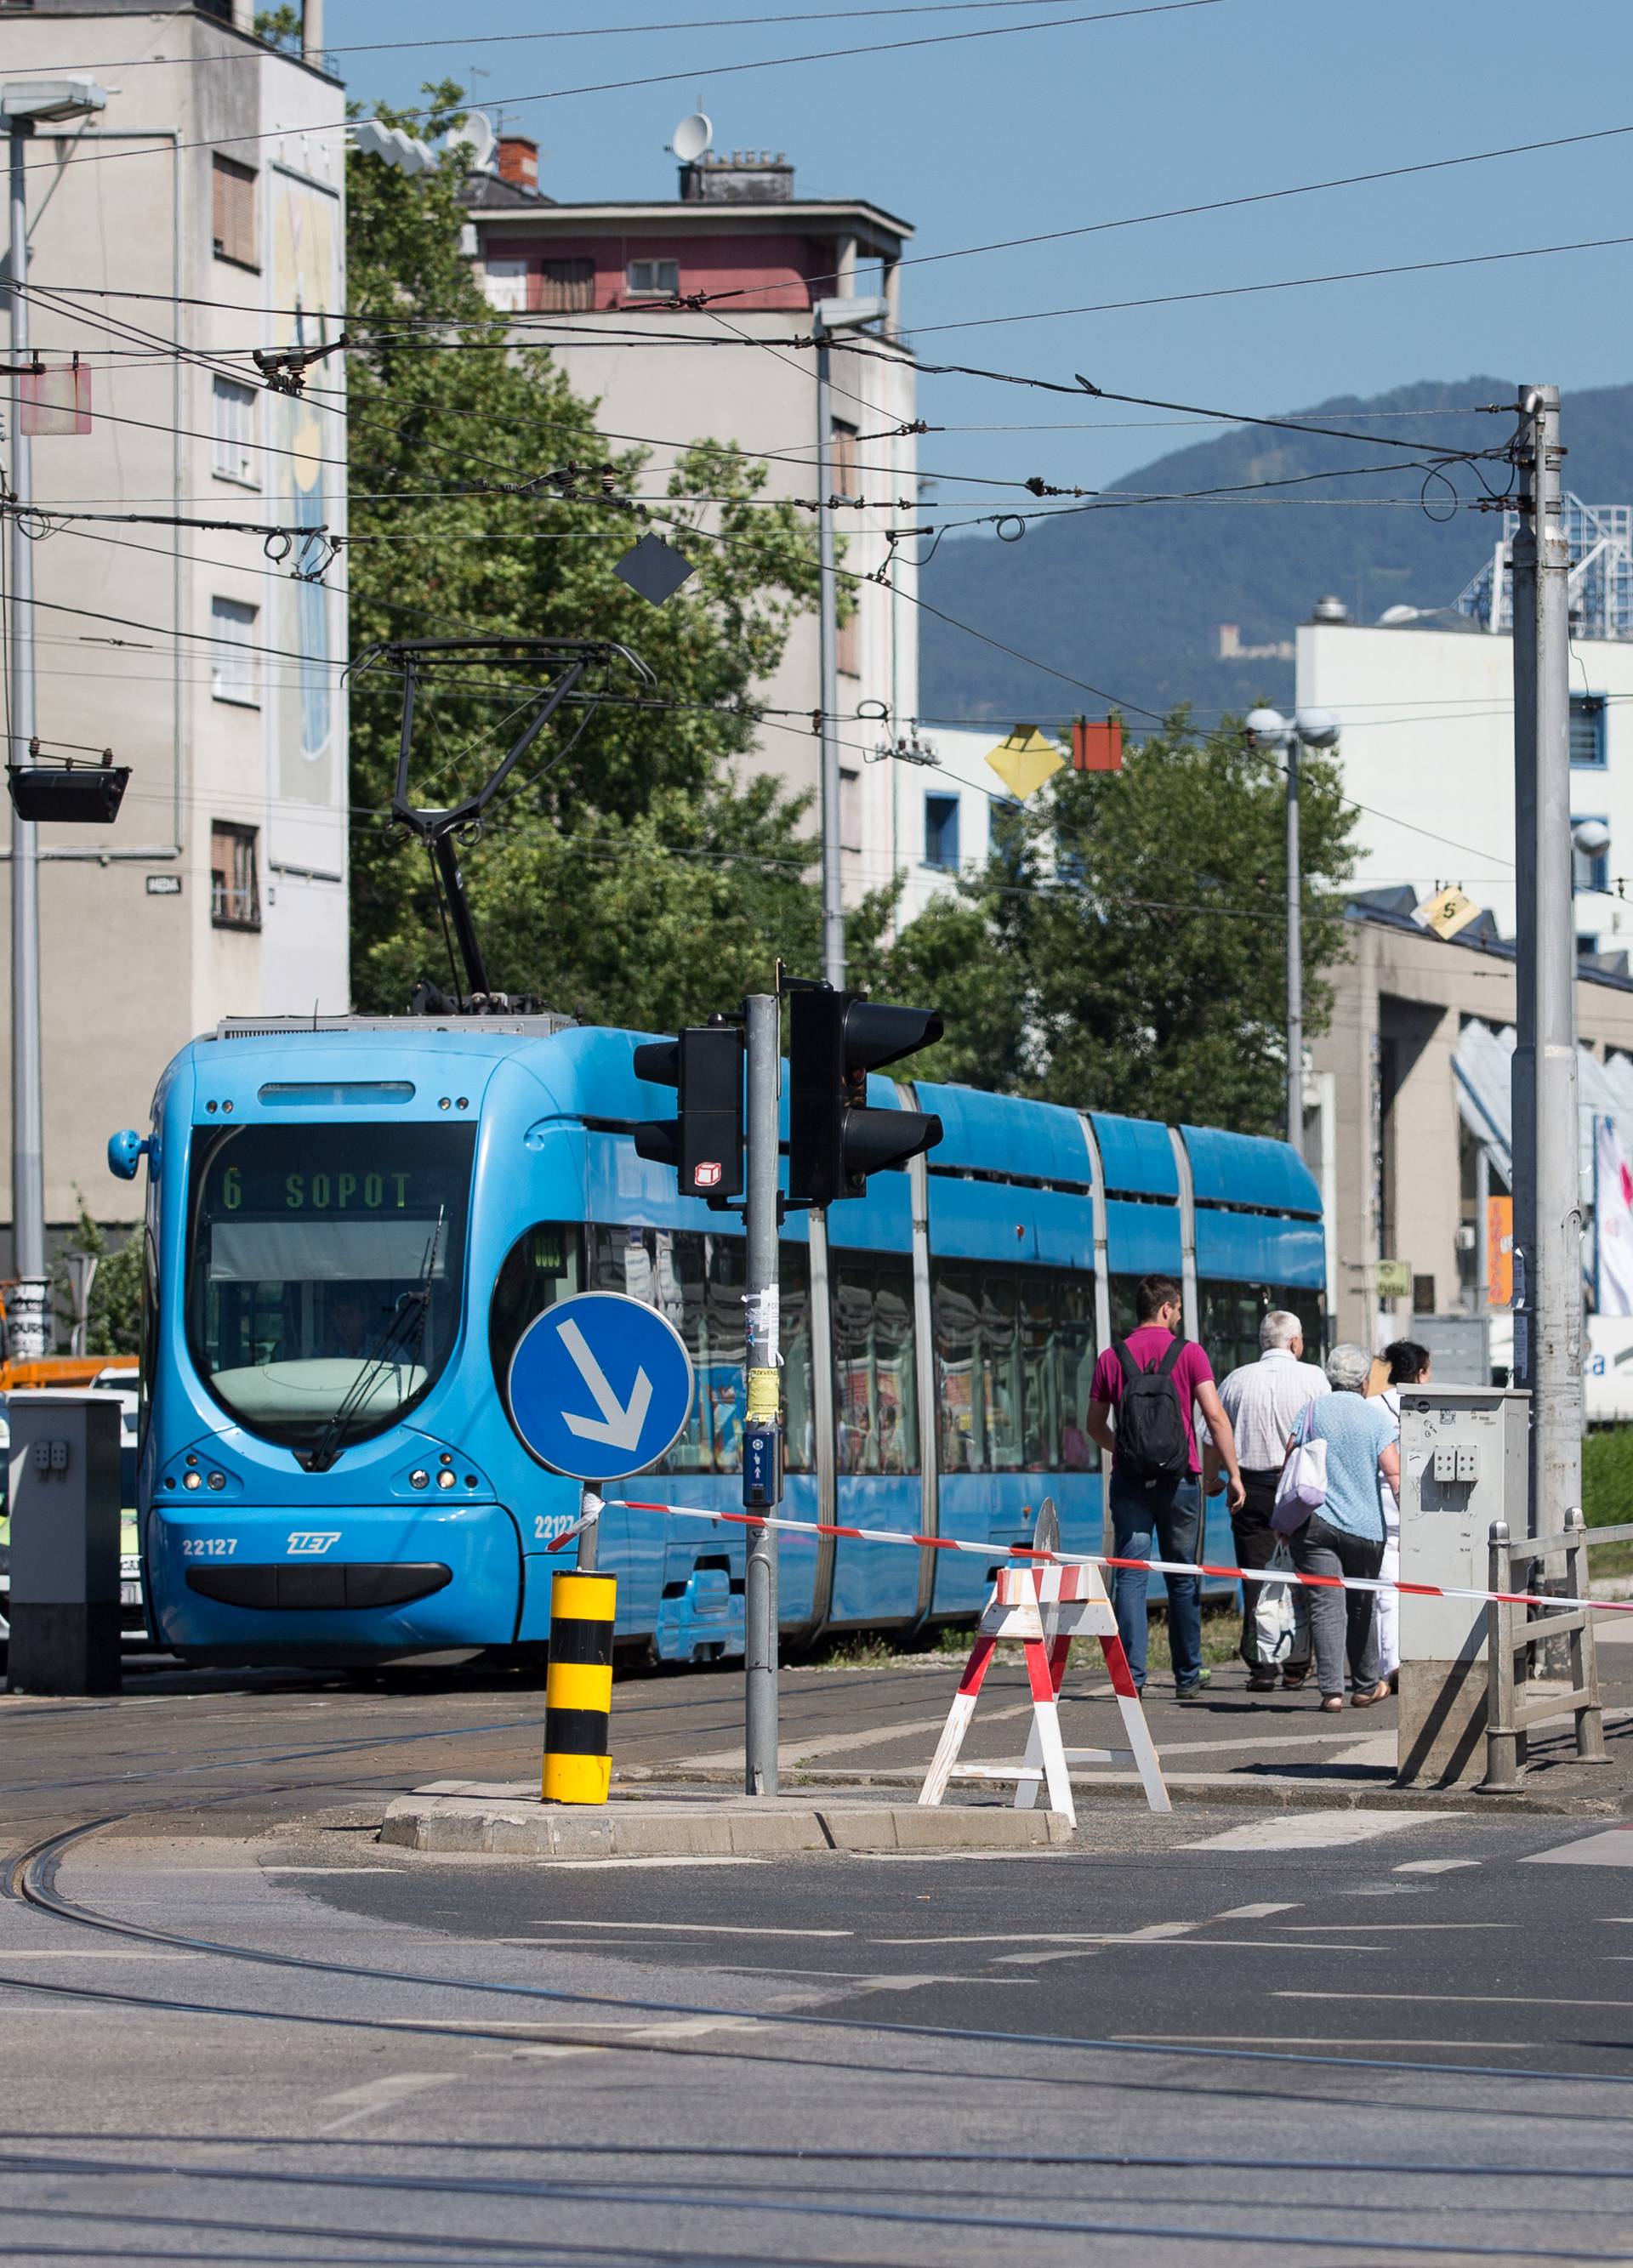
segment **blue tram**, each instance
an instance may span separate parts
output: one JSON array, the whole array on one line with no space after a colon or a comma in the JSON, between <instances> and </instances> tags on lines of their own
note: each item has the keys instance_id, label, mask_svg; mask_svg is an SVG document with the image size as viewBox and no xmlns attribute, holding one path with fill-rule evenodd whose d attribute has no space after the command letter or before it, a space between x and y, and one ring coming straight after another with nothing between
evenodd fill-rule
<instances>
[{"instance_id":1,"label":"blue tram","mask_svg":"<svg viewBox=\"0 0 1633 2268\"><path fill-rule=\"evenodd\" d=\"M154 1637L195 1663L385 1664L529 1647L548 1638L549 1543L576 1515L576 1487L534 1461L508 1419L505 1381L520 1333L554 1299L607 1288L658 1305L685 1337L700 1385L689 1426L645 1491L722 1510L740 1506L743 1239L737 1220L676 1194L672 1173L637 1157L629 1130L670 1099L633 1075L634 1035L540 1015L229 1022L181 1050L159 1081L150 1137L115 1136L109 1162L129 1174L147 1157L145 1337L139 1493L143 1568ZM1221 1368L1252 1356L1265 1306L1292 1307L1319 1344L1325 1257L1318 1186L1283 1144L875 1077L869 1101L939 1112L941 1145L823 1217L791 1216L781 1250L788 1515L1012 1543L1053 1494L1068 1548L1098 1549L1103 1527L1100 1458L1082 1428L1095 1351L1132 1322L1134 1281L1158 1268L1183 1280L1188 1319ZM619 1575L617 1634L674 1661L727 1657L743 1649L743 1535L611 1507L603 1520L600 1563ZM795 1645L846 1627L915 1628L976 1613L986 1585L979 1558L785 1535L780 1587L785 1638ZM1229 1549L1216 1499L1208 1548Z\"/></svg>"}]
</instances>

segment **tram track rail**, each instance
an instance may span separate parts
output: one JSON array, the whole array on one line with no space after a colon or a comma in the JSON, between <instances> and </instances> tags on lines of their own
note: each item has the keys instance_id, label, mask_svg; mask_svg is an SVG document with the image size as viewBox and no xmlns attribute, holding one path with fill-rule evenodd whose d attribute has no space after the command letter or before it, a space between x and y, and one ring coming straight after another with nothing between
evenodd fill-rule
<instances>
[{"instance_id":1,"label":"tram track rail","mask_svg":"<svg viewBox=\"0 0 1633 2268\"><path fill-rule=\"evenodd\" d=\"M1511 2184L1624 2184L1633 2175L1626 2166L1421 2163L1392 2159L1107 2152L905 2150L654 2144L383 2142L366 2138L200 2137L119 2137L168 2154L140 2161L107 2154L105 2138L12 2134L0 2147L0 2174L9 2198L34 2179L84 2183L92 2191L122 2180L164 2178L187 2190L237 2185L308 2198L454 2200L462 2209L549 2208L709 2213L712 2225L756 2214L816 2226L917 2230L964 2244L1002 2231L1039 2241L1131 2240L1184 2248L1289 2246L1296 2258L1361 2257L1380 2263L1448 2259L1633 2264L1633 2250L1565 2242L1550 2230L1508 2242L1470 2242L1471 2232L1434 2235L1308 2235L1276 2223L1292 2206L1260 2193L1251 2201L1257 2227L1221 2225L1230 2208L1216 2189L1196 2209L1212 2206L1206 2226L1175 2213L1179 2199L1164 2198L1164 2219L1136 2217L1156 2199L1095 2196L1089 2210L1060 2199L1041 2207L1034 2178L1046 2170L1101 2182L1116 2175L1174 2173L1211 2177L1236 2171L1260 2182L1322 2183L1346 2176L1511 2184L1508 2212L1541 2215L1544 2204L1513 2198ZM1221 2078L1230 2063L1308 2065L1526 2084L1544 2080L1598 2089L1630 2084L1629 2075L1248 2050L1201 2050L1093 2038L720 2005L328 1959L158 1926L69 1896L59 1878L65 1862L95 1837L198 1807L190 1801L101 1813L40 1837L14 1853L0 1874L0 1893L58 1924L146 1948L187 1952L267 1975L325 1976L371 1990L393 1986L558 2008L588 2007L644 2020L706 2017L742 2027L749 2035L716 2046L610 2033L587 2043L582 2033L463 2016L458 2021L218 2001L202 1996L143 1992L9 1974L0 1952L0 1986L51 1999L134 2007L164 2014L432 2037L442 2043L479 2039L514 2047L559 2044L701 2061L772 2063L824 2071L853 2071L867 2043L920 2042L1046 2054L1038 2073L961 2068L928 2061L888 2066L899 2075L1060 2087L1064 2083L1196 2098L1202 2077L1145 2080L1061 2069L1061 2054L1156 2058L1171 2070L1196 2072L1198 2057ZM589 2244L575 2240L346 2228L336 2224L135 2212L53 2202L39 2217L85 2223L115 2220L134 2237L139 2229L311 2244L313 2259L416 2263L419 2268L489 2258L536 2263L542 2268L580 2257L643 2268L754 2268L774 2258L781 2268L841 2268L838 2259L703 2245ZM580 2161L579 2171L467 2172L477 2150L532 2163L547 2149ZM1009 2196L1000 2216L984 2193L965 2208L931 2172L996 2176ZM292 1782L218 1793L204 1799L211 1808L279 1794L340 1793L327 1783ZM1574 2127L1625 2127L1628 2113L1564 2108L1526 2104L1526 2120L1570 2118ZM112 2257L107 2251L0 2242L0 2257ZM1298 2094L1257 2083L1238 2087L1209 2082L1208 2095L1245 2095L1260 2103L1297 2101ZM269 2152L292 2146L307 2156L321 2139L328 2162L294 2169L265 2163ZM417 2169L365 2167L333 2154L414 2152ZM299 2257L287 2250L235 2253L218 2241L213 2257L256 2264ZM1460 2115L1511 2119L1511 2108L1472 2102L1455 2105ZM365 1752L390 1743L380 1738L326 1744L323 1754ZM849 2046L835 2055L814 2054L815 2035L848 2036ZM425 2161L452 2155L454 2167L430 2172ZM1378 2108L1400 2112L1402 2098L1379 2095ZM861 2194L846 2195L845 2169L856 2174ZM158 2244L116 2257L165 2257ZM1598 2209L1585 2204L1566 2216L1588 2220ZM223 2164L219 2152L243 2149L243 2158ZM201 2165L190 2154L205 2148L218 2155ZM783 2051L792 2029L803 2051ZM26 2219L33 2209L20 2199L12 2209ZM938 2203L916 2201L934 2185ZM820 2196L794 2195L821 2182ZM1430 2215L1456 2206L1425 2203ZM285 1758L243 1758L247 1766ZM71 2146L95 2139L102 2149Z\"/></svg>"},{"instance_id":2,"label":"tram track rail","mask_svg":"<svg viewBox=\"0 0 1633 2268\"><path fill-rule=\"evenodd\" d=\"M787 2027L802 2034L861 2034L876 2038L1219 2066L1238 2063L1622 2088L1633 2087L1633 2073L1605 2073L1166 2043L920 2022L595 1992L506 1979L459 1977L325 1959L161 1929L84 1905L58 1891L55 1873L69 1851L89 1837L132 1821L163 1816L156 1810L106 1815L54 1833L13 1856L0 1876L0 1895L76 1926L162 1948L238 1962L261 1970L341 1977L354 1983L455 1992L558 2008L588 2007L655 2020L704 2020L768 2032ZM352 2028L583 2047L584 2039L564 2032L551 2040L542 2025L528 2025L531 2043L518 2041L516 2026L231 2007L0 1974L0 1986L78 1999L104 1999L194 2014L218 2014L335 2028ZM748 2060L817 2065L825 2058L770 2053L744 2045L705 2050L676 2042L616 2036L595 2045L711 2060ZM935 2066L915 2066L915 2075L942 2076ZM1036 2082L1058 2088L1058 2072ZM1024 2081L1027 2073L1001 2075Z\"/></svg>"}]
</instances>

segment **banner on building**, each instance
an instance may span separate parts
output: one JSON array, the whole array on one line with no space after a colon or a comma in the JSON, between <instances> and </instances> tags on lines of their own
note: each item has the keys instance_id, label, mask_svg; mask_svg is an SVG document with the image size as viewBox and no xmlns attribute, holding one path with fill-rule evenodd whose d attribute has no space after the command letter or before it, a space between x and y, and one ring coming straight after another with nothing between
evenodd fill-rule
<instances>
[{"instance_id":1,"label":"banner on building","mask_svg":"<svg viewBox=\"0 0 1633 2268\"><path fill-rule=\"evenodd\" d=\"M1513 1201L1511 1195L1494 1194L1488 1197L1486 1226L1487 1273L1486 1303L1492 1307L1510 1307L1513 1300Z\"/></svg>"},{"instance_id":2,"label":"banner on building","mask_svg":"<svg viewBox=\"0 0 1633 2268\"><path fill-rule=\"evenodd\" d=\"M1604 1115L1595 1122L1595 1211L1597 1259L1597 1307L1600 1315L1633 1316L1633 1178L1615 1119Z\"/></svg>"}]
</instances>

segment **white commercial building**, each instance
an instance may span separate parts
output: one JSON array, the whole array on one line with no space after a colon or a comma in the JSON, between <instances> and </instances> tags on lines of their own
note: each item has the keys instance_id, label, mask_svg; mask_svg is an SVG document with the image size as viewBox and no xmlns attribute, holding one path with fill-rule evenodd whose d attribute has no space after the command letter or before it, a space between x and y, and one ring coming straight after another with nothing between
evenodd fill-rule
<instances>
[{"instance_id":1,"label":"white commercial building","mask_svg":"<svg viewBox=\"0 0 1633 2268\"><path fill-rule=\"evenodd\" d=\"M1439 885L1455 884L1511 936L1515 924L1513 712L1510 582L1502 543L1454 606L1430 611L1395 608L1375 627L1354 624L1329 600L1297 631L1297 703L1337 712L1344 789L1355 806L1358 890L1413 886L1425 901ZM1626 507L1588 508L1571 497L1566 512L1573 556L1570 662L1570 744L1573 819L1600 821L1609 831L1605 848L1577 858L1580 950L1616 954L1633 944L1633 908L1620 886L1633 871L1633 573Z\"/></svg>"},{"instance_id":2,"label":"white commercial building","mask_svg":"<svg viewBox=\"0 0 1633 2268\"><path fill-rule=\"evenodd\" d=\"M10 82L82 72L112 90L87 122L41 126L28 152L30 344L53 372L79 359L89 383L88 429L33 439L37 718L43 758L106 748L133 774L115 826L41 828L44 1145L48 1223L71 1224L83 1197L104 1222L130 1219L140 1191L106 1174L107 1132L144 1120L157 1074L180 1043L228 1013L336 1012L348 1004L345 598L322 537L345 534L344 356L320 364L310 399L267 388L251 351L317 346L336 336L344 304L344 91L335 77L255 39L249 0L170 8L55 5L5 9L0 77ZM250 524L244 534L172 524L177 519ZM0 870L0 923L9 919L9 865ZM73 514L149 515L120 526ZM0 1047L10 1002L0 991Z\"/></svg>"}]
</instances>

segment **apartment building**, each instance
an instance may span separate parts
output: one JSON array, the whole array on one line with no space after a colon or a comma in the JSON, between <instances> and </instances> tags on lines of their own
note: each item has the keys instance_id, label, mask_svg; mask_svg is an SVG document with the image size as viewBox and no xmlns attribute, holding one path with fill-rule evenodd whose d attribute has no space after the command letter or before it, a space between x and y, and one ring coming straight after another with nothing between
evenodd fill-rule
<instances>
[{"instance_id":1,"label":"apartment building","mask_svg":"<svg viewBox=\"0 0 1633 2268\"><path fill-rule=\"evenodd\" d=\"M144 1120L156 1077L180 1042L228 1013L331 1012L347 1005L346 614L343 576L321 534L345 534L344 357L321 365L321 397L270 388L250 357L335 337L344 301L344 92L336 78L255 39L249 0L167 8L13 0L0 8L0 82L85 74L110 92L87 122L40 128L28 153L30 344L53 372L80 360L90 416L33 440L37 719L44 755L107 748L133 773L116 825L41 828L44 1145L48 1223L71 1224L83 1197L105 1223L129 1219L140 1192L107 1176L102 1154L109 1130ZM18 409L6 407L8 470ZM70 514L136 515L125 525Z\"/></svg>"},{"instance_id":2,"label":"apartment building","mask_svg":"<svg viewBox=\"0 0 1633 2268\"><path fill-rule=\"evenodd\" d=\"M817 435L812 310L822 298L877 294L889 308L881 321L837 341L832 352L832 493L846 571L867 578L890 562L890 582L853 581L855 608L838 637L842 830L846 899L853 899L922 855L922 773L891 756L918 710L914 542L892 547L887 531L916 526L915 364L900 335L899 269L912 226L865 199L796 195L794 168L780 153L740 151L682 165L673 201L575 202L543 193L536 144L520 136L502 136L491 170L472 175L468 189L472 251L491 303L514 316L516 341L547 344L579 394L597 400L600 429L619 446L645 445L653 489L661 493L681 452L705 438L732 443L765 462L767 497L815 499ZM813 716L821 707L817 621L809 615L796 622L780 667L767 683L755 760L814 797L821 762Z\"/></svg>"}]
</instances>

